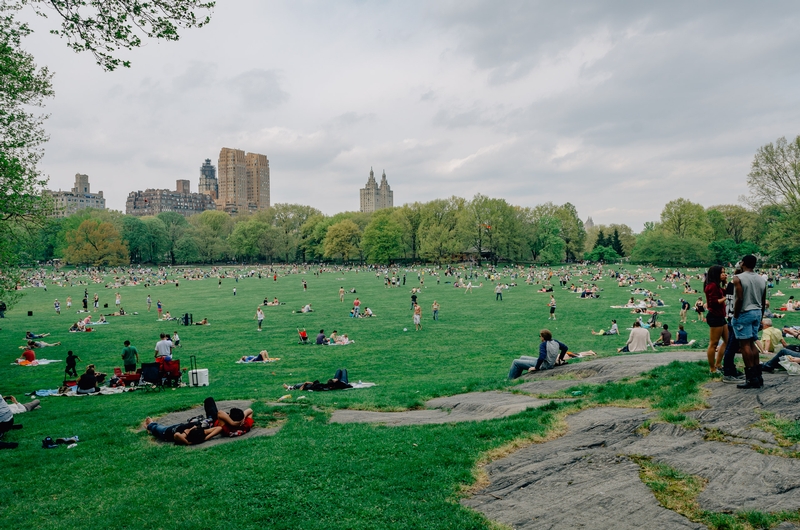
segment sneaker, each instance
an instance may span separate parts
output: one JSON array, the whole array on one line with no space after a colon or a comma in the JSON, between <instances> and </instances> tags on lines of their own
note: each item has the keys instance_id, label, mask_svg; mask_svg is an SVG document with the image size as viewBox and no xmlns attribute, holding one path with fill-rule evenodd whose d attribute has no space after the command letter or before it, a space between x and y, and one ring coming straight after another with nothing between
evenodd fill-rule
<instances>
[{"instance_id":1,"label":"sneaker","mask_svg":"<svg viewBox=\"0 0 800 530\"><path fill-rule=\"evenodd\" d=\"M732 384L739 384L744 382L746 378L742 375L741 377L733 376L723 376L723 380L722 381L723 383Z\"/></svg>"}]
</instances>

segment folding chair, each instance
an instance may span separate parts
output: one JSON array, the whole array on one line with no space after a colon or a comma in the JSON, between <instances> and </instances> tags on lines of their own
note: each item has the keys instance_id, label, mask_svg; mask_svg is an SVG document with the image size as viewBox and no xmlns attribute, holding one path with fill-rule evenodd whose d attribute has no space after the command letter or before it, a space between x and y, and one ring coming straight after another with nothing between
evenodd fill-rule
<instances>
[{"instance_id":1,"label":"folding chair","mask_svg":"<svg viewBox=\"0 0 800 530\"><path fill-rule=\"evenodd\" d=\"M161 376L165 385L169 386L178 386L181 380L182 374L180 366L180 359L173 359L169 361L165 361L161 363Z\"/></svg>"},{"instance_id":2,"label":"folding chair","mask_svg":"<svg viewBox=\"0 0 800 530\"><path fill-rule=\"evenodd\" d=\"M155 390L163 390L163 382L160 363L152 362L154 363L142 363L141 370L140 385L144 387L148 391L152 389Z\"/></svg>"}]
</instances>

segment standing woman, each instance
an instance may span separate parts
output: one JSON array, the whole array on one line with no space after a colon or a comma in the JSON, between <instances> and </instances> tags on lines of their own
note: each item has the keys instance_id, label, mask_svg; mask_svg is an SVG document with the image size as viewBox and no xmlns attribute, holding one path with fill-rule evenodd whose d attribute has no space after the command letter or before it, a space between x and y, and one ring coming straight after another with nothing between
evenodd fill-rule
<instances>
[{"instance_id":1,"label":"standing woman","mask_svg":"<svg viewBox=\"0 0 800 530\"><path fill-rule=\"evenodd\" d=\"M695 310L698 315L698 322L706 322L704 313L706 309L702 300L700 296L695 304Z\"/></svg>"},{"instance_id":2,"label":"standing woman","mask_svg":"<svg viewBox=\"0 0 800 530\"><path fill-rule=\"evenodd\" d=\"M711 373L716 374L721 368L722 355L725 351L729 337L726 316L726 297L724 288L727 281L727 276L723 267L719 265L713 265L708 271L704 287L707 302L708 314L706 321L710 329L710 343L707 350L707 356ZM722 343L717 350L720 338L722 338Z\"/></svg>"}]
</instances>

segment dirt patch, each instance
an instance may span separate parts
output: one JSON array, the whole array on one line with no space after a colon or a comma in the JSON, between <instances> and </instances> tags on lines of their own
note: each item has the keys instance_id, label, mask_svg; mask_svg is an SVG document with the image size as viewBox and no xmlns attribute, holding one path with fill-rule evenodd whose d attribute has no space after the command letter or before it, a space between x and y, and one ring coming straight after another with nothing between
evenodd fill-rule
<instances>
[{"instance_id":1,"label":"dirt patch","mask_svg":"<svg viewBox=\"0 0 800 530\"><path fill-rule=\"evenodd\" d=\"M267 428L255 427L245 435L237 437L224 437L218 436L202 444L194 446L187 446L190 448L197 448L213 446L221 444L228 443L260 436L270 436L275 434L280 430L281 426ZM189 419L205 413L202 405L199 406L186 410L170 413L154 420L163 425L171 425L184 422ZM251 407L253 402L244 400L229 400L227 401L218 401L217 406L219 410L229 411L232 408L239 408L243 410ZM159 443L167 443L160 441L153 437L154 442Z\"/></svg>"}]
</instances>

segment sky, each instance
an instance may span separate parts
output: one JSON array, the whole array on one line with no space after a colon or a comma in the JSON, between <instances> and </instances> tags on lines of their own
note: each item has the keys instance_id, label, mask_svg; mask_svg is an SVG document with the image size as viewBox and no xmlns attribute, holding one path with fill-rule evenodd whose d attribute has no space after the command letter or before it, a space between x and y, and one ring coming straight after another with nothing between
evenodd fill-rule
<instances>
[{"instance_id":1,"label":"sky","mask_svg":"<svg viewBox=\"0 0 800 530\"><path fill-rule=\"evenodd\" d=\"M396 205L479 193L528 208L545 202L574 203L582 220L592 217L595 224L625 223L640 232L645 221L657 221L666 202L682 197L707 206L736 203L747 191L747 174L758 146L800 134L800 3L792 1L751 2L521 1L310 1L218 0L207 27L184 31L179 42L146 41L142 48L117 54L133 62L131 68L105 73L88 53L77 54L49 32L58 22L26 14L36 32L22 43L40 65L53 70L55 95L46 104L48 141L40 168L50 177L49 189L71 189L76 172L89 174L92 191L103 190L109 208L124 211L127 193L148 188L175 188L175 179L190 179L196 192L200 165L209 157L215 166L222 146L269 156L272 203L306 203L328 214L359 209L359 192L373 167L377 177L385 170Z\"/></svg>"}]
</instances>

